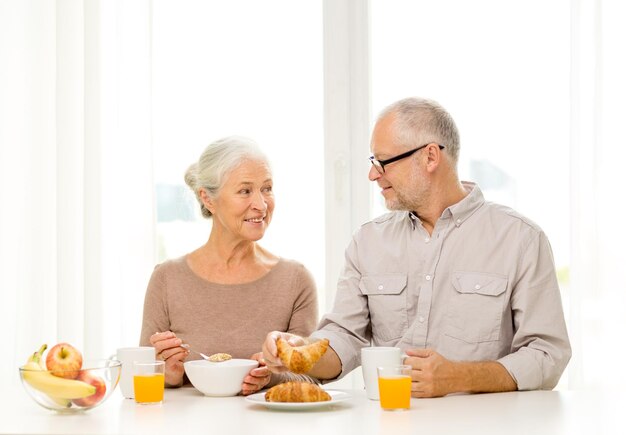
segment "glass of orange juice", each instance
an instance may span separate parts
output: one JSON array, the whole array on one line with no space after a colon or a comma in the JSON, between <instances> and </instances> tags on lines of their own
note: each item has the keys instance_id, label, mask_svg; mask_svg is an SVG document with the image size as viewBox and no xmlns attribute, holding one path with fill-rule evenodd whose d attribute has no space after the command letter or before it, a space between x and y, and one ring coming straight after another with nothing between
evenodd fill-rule
<instances>
[{"instance_id":1,"label":"glass of orange juice","mask_svg":"<svg viewBox=\"0 0 626 435\"><path fill-rule=\"evenodd\" d=\"M388 410L404 410L410 408L411 388L411 366L407 365L394 365L394 366L377 367L380 399L381 408Z\"/></svg>"},{"instance_id":2,"label":"glass of orange juice","mask_svg":"<svg viewBox=\"0 0 626 435\"><path fill-rule=\"evenodd\" d=\"M141 404L159 404L163 402L165 381L164 375L165 361L141 362L135 361L133 365L133 381L135 401Z\"/></svg>"}]
</instances>

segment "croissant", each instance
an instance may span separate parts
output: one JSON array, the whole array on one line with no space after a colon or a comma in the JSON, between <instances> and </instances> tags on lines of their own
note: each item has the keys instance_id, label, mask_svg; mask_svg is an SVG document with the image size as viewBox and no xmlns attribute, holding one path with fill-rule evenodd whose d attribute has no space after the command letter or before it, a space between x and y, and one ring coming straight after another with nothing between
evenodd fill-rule
<instances>
[{"instance_id":1,"label":"croissant","mask_svg":"<svg viewBox=\"0 0 626 435\"><path fill-rule=\"evenodd\" d=\"M268 402L311 402L330 401L331 397L329 394L317 385L312 383L291 381L277 385L269 389L265 395L265 400Z\"/></svg>"},{"instance_id":2,"label":"croissant","mask_svg":"<svg viewBox=\"0 0 626 435\"><path fill-rule=\"evenodd\" d=\"M278 356L286 367L293 373L307 373L322 356L326 351L329 345L329 340L325 339L306 345L297 347L293 347L287 343L284 339L280 338L276 342Z\"/></svg>"}]
</instances>

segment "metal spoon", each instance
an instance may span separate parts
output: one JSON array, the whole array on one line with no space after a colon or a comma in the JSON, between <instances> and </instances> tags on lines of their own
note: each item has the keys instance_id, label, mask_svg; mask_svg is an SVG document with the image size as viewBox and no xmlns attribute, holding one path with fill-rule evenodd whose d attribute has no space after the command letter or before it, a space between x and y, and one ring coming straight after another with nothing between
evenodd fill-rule
<instances>
[{"instance_id":1,"label":"metal spoon","mask_svg":"<svg viewBox=\"0 0 626 435\"><path fill-rule=\"evenodd\" d=\"M206 355L191 348L190 347L188 344L181 344L180 347L182 347L201 356L203 359L208 360L209 360L209 356Z\"/></svg>"}]
</instances>

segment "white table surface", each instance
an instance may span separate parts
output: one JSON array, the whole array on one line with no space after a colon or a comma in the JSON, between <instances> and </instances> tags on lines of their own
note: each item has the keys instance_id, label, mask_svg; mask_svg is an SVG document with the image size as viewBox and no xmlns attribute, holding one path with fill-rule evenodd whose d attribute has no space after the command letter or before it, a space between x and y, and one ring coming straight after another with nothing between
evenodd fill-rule
<instances>
[{"instance_id":1,"label":"white table surface","mask_svg":"<svg viewBox=\"0 0 626 435\"><path fill-rule=\"evenodd\" d=\"M279 435L324 434L455 434L602 434L625 433L626 402L619 392L581 391L543 391L451 396L434 399L411 399L411 410L398 412L382 411L378 402L368 400L362 390L342 390L352 395L352 399L323 409L304 411L280 411L249 403L243 397L215 398L206 397L191 387L166 391L164 403L160 405L136 405L133 400L123 399L118 389L103 405L90 411L74 415L60 415L42 408L31 400L20 385L10 385L0 393L0 434L158 434L177 435L201 433L206 434L274 434Z\"/></svg>"}]
</instances>

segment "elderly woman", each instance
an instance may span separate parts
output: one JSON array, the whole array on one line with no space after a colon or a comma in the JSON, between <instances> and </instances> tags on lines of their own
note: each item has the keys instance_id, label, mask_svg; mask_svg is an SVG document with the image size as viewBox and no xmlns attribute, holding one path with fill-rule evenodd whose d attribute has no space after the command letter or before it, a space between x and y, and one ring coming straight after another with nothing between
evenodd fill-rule
<instances>
[{"instance_id":1,"label":"elderly woman","mask_svg":"<svg viewBox=\"0 0 626 435\"><path fill-rule=\"evenodd\" d=\"M154 345L158 358L166 362L165 377L167 386L174 387L184 384L184 360L194 358L183 344L204 354L227 353L236 358L252 358L260 361L260 366L249 373L242 386L242 394L251 394L267 386L281 381L280 375L272 375L266 367L259 351L267 333L275 329L307 337L314 329L317 321L317 300L315 284L309 271L301 264L275 255L258 244L271 221L274 205L272 174L267 159L254 142L243 137L227 137L211 144L204 150L198 162L191 165L185 176L185 181L196 195L203 217L213 220L208 241L196 250L180 258L164 262L156 267L149 282L145 298L140 345Z\"/></svg>"}]
</instances>

